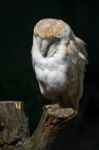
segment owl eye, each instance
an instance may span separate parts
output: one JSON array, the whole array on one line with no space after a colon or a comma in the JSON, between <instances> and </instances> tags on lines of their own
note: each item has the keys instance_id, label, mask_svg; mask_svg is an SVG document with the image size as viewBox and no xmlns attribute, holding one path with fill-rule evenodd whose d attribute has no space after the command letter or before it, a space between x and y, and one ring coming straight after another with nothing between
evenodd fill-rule
<instances>
[{"instance_id":1,"label":"owl eye","mask_svg":"<svg viewBox=\"0 0 99 150\"><path fill-rule=\"evenodd\" d=\"M52 47L53 43L55 46L58 42L59 44L60 39L58 38L48 38L50 39L46 39L42 40L42 49L49 49L51 45Z\"/></svg>"},{"instance_id":2,"label":"owl eye","mask_svg":"<svg viewBox=\"0 0 99 150\"><path fill-rule=\"evenodd\" d=\"M54 44L55 45L59 44L59 43L61 39L59 38L54 38L56 37L49 39L49 47Z\"/></svg>"},{"instance_id":3,"label":"owl eye","mask_svg":"<svg viewBox=\"0 0 99 150\"><path fill-rule=\"evenodd\" d=\"M54 44L54 42L59 42L60 40L60 38L53 37L51 40Z\"/></svg>"}]
</instances>

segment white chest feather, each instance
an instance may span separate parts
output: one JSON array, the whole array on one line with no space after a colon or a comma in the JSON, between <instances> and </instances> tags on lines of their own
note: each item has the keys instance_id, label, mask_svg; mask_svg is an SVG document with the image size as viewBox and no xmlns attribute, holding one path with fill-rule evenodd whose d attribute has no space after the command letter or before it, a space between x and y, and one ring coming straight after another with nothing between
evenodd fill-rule
<instances>
[{"instance_id":1,"label":"white chest feather","mask_svg":"<svg viewBox=\"0 0 99 150\"><path fill-rule=\"evenodd\" d=\"M37 79L38 79L38 81L42 83L43 86L44 84L43 90L48 91L52 90L56 91L60 91L65 88L66 88L66 86L68 82L67 74L68 68L68 64L65 58L65 61L63 55L57 54L56 54L52 57L45 57L47 58L42 57L42 55L38 52L33 52L32 54L33 62L35 63L35 67L34 67Z\"/></svg>"}]
</instances>

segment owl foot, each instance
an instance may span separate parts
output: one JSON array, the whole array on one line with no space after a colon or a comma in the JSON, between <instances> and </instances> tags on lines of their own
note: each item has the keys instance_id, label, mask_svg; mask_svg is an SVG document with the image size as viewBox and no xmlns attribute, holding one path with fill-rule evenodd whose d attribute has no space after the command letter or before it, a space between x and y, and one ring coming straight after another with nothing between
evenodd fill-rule
<instances>
[{"instance_id":1,"label":"owl foot","mask_svg":"<svg viewBox=\"0 0 99 150\"><path fill-rule=\"evenodd\" d=\"M55 109L55 110L60 108L59 104L54 104L52 105L47 105L43 107L43 110L54 109Z\"/></svg>"}]
</instances>

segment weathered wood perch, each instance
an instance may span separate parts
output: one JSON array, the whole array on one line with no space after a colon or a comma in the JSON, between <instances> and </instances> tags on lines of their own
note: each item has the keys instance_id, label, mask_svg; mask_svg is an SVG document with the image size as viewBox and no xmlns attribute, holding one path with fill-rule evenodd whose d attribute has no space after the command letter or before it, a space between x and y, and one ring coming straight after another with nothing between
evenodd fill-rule
<instances>
[{"instance_id":1,"label":"weathered wood perch","mask_svg":"<svg viewBox=\"0 0 99 150\"><path fill-rule=\"evenodd\" d=\"M77 114L72 108L61 108L56 110L51 108L48 109L44 111L39 124L36 130L31 138L31 141L29 147L26 149L33 150L61 150L63 147L63 142L67 140L68 138L68 133L71 131L72 127L70 124L72 122L68 122ZM72 124L73 126L73 121ZM67 135L67 139L66 137Z\"/></svg>"},{"instance_id":2,"label":"weathered wood perch","mask_svg":"<svg viewBox=\"0 0 99 150\"><path fill-rule=\"evenodd\" d=\"M23 110L23 104L21 102L11 101L4 101L0 102L0 150L21 150L22 148L22 146L24 142L29 135L28 124L28 122Z\"/></svg>"},{"instance_id":3,"label":"weathered wood perch","mask_svg":"<svg viewBox=\"0 0 99 150\"><path fill-rule=\"evenodd\" d=\"M8 101L10 102L0 102L0 150L56 150L63 150L67 149L65 145L65 149L63 147L64 142L65 144L66 145L68 142L69 134L73 134L71 133L74 126L73 126L75 122L75 117L77 113L71 108L61 108L57 109L49 108L45 110L44 111L42 115L41 119L37 128L31 137L29 137L29 135L28 122L23 110L23 106L22 102L18 102L12 101L14 102Z\"/></svg>"}]
</instances>

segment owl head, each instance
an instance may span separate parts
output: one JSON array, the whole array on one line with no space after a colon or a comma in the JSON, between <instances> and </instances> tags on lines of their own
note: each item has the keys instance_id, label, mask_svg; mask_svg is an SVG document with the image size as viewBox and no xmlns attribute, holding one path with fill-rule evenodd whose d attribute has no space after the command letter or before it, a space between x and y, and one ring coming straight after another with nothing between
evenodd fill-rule
<instances>
[{"instance_id":1,"label":"owl head","mask_svg":"<svg viewBox=\"0 0 99 150\"><path fill-rule=\"evenodd\" d=\"M56 19L52 19L48 18L50 19L43 19L38 22L35 26L34 28L34 32L33 45L37 46L37 48L41 51L42 55L46 57L46 56L51 54L52 53L56 50L57 45L62 42L67 43L69 42L72 37L73 39L73 32L69 25L63 21L61 20Z\"/></svg>"}]
</instances>

